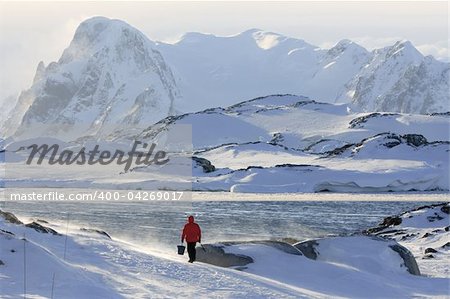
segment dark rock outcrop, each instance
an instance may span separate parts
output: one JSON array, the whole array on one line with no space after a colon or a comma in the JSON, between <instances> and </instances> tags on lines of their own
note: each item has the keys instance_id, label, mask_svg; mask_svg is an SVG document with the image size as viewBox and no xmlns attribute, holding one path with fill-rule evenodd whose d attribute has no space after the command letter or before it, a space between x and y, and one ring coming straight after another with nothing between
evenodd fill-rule
<instances>
[{"instance_id":1,"label":"dark rock outcrop","mask_svg":"<svg viewBox=\"0 0 450 299\"><path fill-rule=\"evenodd\" d=\"M431 209L437 207L441 207L442 210L442 207L450 207L450 203L446 203L446 202L444 203L439 203L427 205L421 206L411 210L403 213L399 215L407 214L406 213L418 211L427 209Z\"/></svg>"},{"instance_id":2,"label":"dark rock outcrop","mask_svg":"<svg viewBox=\"0 0 450 299\"><path fill-rule=\"evenodd\" d=\"M36 222L32 222L30 223L25 225L25 227L32 228L37 231L43 233L50 233L54 235L60 235L60 234L51 228L42 225ZM2 217L8 222L19 225L24 225L24 223L18 219L15 215L9 212L1 211L0 209L0 216ZM7 233L13 235L15 235L12 233L4 230L0 230L4 233ZM43 220L37 220L40 222L45 223L49 223Z\"/></svg>"},{"instance_id":3,"label":"dark rock outcrop","mask_svg":"<svg viewBox=\"0 0 450 299\"><path fill-rule=\"evenodd\" d=\"M363 127L363 124L367 122L369 119L383 117L396 116L399 114L391 113L382 113L374 112L376 113L371 113L367 115L355 118L356 119L351 120L349 124L349 128L359 128Z\"/></svg>"},{"instance_id":4,"label":"dark rock outcrop","mask_svg":"<svg viewBox=\"0 0 450 299\"><path fill-rule=\"evenodd\" d=\"M214 265L222 267L243 267L250 263L253 263L253 259L249 256L233 254L229 253L225 253L224 249L224 245L204 244L202 248L197 248L197 252L196 257L197 261Z\"/></svg>"},{"instance_id":5,"label":"dark rock outcrop","mask_svg":"<svg viewBox=\"0 0 450 299\"><path fill-rule=\"evenodd\" d=\"M416 236L418 234L410 233L412 234L407 234L403 236L402 236L400 240L403 241L410 239Z\"/></svg>"},{"instance_id":6,"label":"dark rock outcrop","mask_svg":"<svg viewBox=\"0 0 450 299\"><path fill-rule=\"evenodd\" d=\"M405 142L409 145L415 146L416 147L428 144L428 142L426 138L422 135L418 134L407 134L400 136L407 141Z\"/></svg>"},{"instance_id":7,"label":"dark rock outcrop","mask_svg":"<svg viewBox=\"0 0 450 299\"><path fill-rule=\"evenodd\" d=\"M423 238L427 238L431 236L433 236L433 234L431 233L427 233L429 232L425 233L422 237Z\"/></svg>"},{"instance_id":8,"label":"dark rock outcrop","mask_svg":"<svg viewBox=\"0 0 450 299\"><path fill-rule=\"evenodd\" d=\"M432 253L437 253L438 251L432 248L426 248L424 252L425 254Z\"/></svg>"},{"instance_id":9,"label":"dark rock outcrop","mask_svg":"<svg viewBox=\"0 0 450 299\"><path fill-rule=\"evenodd\" d=\"M80 228L81 231L95 233L99 234L108 238L111 239L110 235L104 231L95 229L84 228Z\"/></svg>"},{"instance_id":10,"label":"dark rock outcrop","mask_svg":"<svg viewBox=\"0 0 450 299\"><path fill-rule=\"evenodd\" d=\"M243 244L259 244L268 246L272 247L289 254L297 255L301 256L302 254L300 251L290 244L278 241L266 240L268 241L245 241L227 242L223 242L216 244L206 244L201 247L197 247L197 261L198 261L223 267L237 267L237 269L244 269L247 264L254 262L252 258L248 256L239 254L226 253L224 249L228 246Z\"/></svg>"},{"instance_id":11,"label":"dark rock outcrop","mask_svg":"<svg viewBox=\"0 0 450 299\"><path fill-rule=\"evenodd\" d=\"M426 217L428 218L426 219L430 222L433 222L443 220L444 218L437 213L434 213L434 215Z\"/></svg>"},{"instance_id":12,"label":"dark rock outcrop","mask_svg":"<svg viewBox=\"0 0 450 299\"><path fill-rule=\"evenodd\" d=\"M346 155L351 157L355 156L366 148L370 143L374 143L378 146L387 148L387 150L398 146L402 144L406 145L413 148L414 150L419 147L435 147L441 145L449 145L450 142L446 141L438 141L428 142L426 138L422 135L418 134L407 134L401 135L389 132L384 132L363 139L357 143L350 143L333 149L322 153L326 159L327 158L337 156L341 156Z\"/></svg>"},{"instance_id":13,"label":"dark rock outcrop","mask_svg":"<svg viewBox=\"0 0 450 299\"><path fill-rule=\"evenodd\" d=\"M202 158L194 156L193 155L192 159L194 163L196 163L197 166L202 167L204 173L208 173L213 172L215 171L215 167L209 160Z\"/></svg>"},{"instance_id":14,"label":"dark rock outcrop","mask_svg":"<svg viewBox=\"0 0 450 299\"><path fill-rule=\"evenodd\" d=\"M5 220L6 221L14 224L23 225L23 222L22 222L13 214L9 212L7 212L0 210L0 216L4 218Z\"/></svg>"},{"instance_id":15,"label":"dark rock outcrop","mask_svg":"<svg viewBox=\"0 0 450 299\"><path fill-rule=\"evenodd\" d=\"M14 236L15 234L11 232L6 230L0 229L0 233L4 234L8 236Z\"/></svg>"},{"instance_id":16,"label":"dark rock outcrop","mask_svg":"<svg viewBox=\"0 0 450 299\"><path fill-rule=\"evenodd\" d=\"M450 212L450 203L439 203L435 204L421 206L397 215L384 218L383 222L376 227L365 230L364 233L369 234L376 234L380 233L384 234L388 234L391 232L385 230L389 227L400 225L402 222L402 216L404 217L407 213L419 211L423 210L439 208L440 211L444 213ZM427 220L431 222L438 221L444 219L444 218L436 212L432 215L427 217ZM430 237L432 233L426 233L422 238ZM450 227L448 226L444 228L445 231L449 231Z\"/></svg>"},{"instance_id":17,"label":"dark rock outcrop","mask_svg":"<svg viewBox=\"0 0 450 299\"><path fill-rule=\"evenodd\" d=\"M38 232L43 233L49 233L55 235L62 235L60 234L51 228L47 227L44 226L36 222L32 222L30 223L25 225L26 227L31 228L32 228Z\"/></svg>"},{"instance_id":18,"label":"dark rock outcrop","mask_svg":"<svg viewBox=\"0 0 450 299\"><path fill-rule=\"evenodd\" d=\"M400 216L391 216L384 218L384 220L376 227L365 230L364 233L369 234L375 234L380 232L390 227L400 225L402 222L402 220ZM390 233L388 232L382 232L385 233Z\"/></svg>"},{"instance_id":19,"label":"dark rock outcrop","mask_svg":"<svg viewBox=\"0 0 450 299\"><path fill-rule=\"evenodd\" d=\"M334 149L330 151L328 151L324 153L325 157L330 157L337 156L342 154L349 149L350 149L357 145L356 144L350 143L345 145Z\"/></svg>"},{"instance_id":20,"label":"dark rock outcrop","mask_svg":"<svg viewBox=\"0 0 450 299\"><path fill-rule=\"evenodd\" d=\"M393 216L391 217L386 217L381 224L383 226L387 227L399 225L402 223L402 219L398 216Z\"/></svg>"},{"instance_id":21,"label":"dark rock outcrop","mask_svg":"<svg viewBox=\"0 0 450 299\"><path fill-rule=\"evenodd\" d=\"M284 135L283 137L282 133L277 132L272 135L272 139L268 142L271 144L278 144L283 142L284 140Z\"/></svg>"},{"instance_id":22,"label":"dark rock outcrop","mask_svg":"<svg viewBox=\"0 0 450 299\"><path fill-rule=\"evenodd\" d=\"M310 259L316 260L317 258L318 253L316 250L316 246L317 248L318 244L316 240L309 240L307 241L299 242L293 245L296 248L301 251L302 254L306 257Z\"/></svg>"},{"instance_id":23,"label":"dark rock outcrop","mask_svg":"<svg viewBox=\"0 0 450 299\"><path fill-rule=\"evenodd\" d=\"M414 275L420 275L420 271L416 261L412 253L407 249L399 244L394 244L396 245L390 245L389 247L394 251L398 253L403 260L404 262L405 267L407 268L408 272Z\"/></svg>"},{"instance_id":24,"label":"dark rock outcrop","mask_svg":"<svg viewBox=\"0 0 450 299\"><path fill-rule=\"evenodd\" d=\"M431 116L450 116L450 112L448 111L446 112L437 112L429 114Z\"/></svg>"}]
</instances>

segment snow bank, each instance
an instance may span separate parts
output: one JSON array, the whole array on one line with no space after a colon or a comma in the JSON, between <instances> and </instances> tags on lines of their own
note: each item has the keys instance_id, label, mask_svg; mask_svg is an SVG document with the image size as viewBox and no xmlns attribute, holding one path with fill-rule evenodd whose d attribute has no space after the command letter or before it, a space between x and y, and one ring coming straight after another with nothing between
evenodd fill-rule
<instances>
[{"instance_id":1,"label":"snow bank","mask_svg":"<svg viewBox=\"0 0 450 299\"><path fill-rule=\"evenodd\" d=\"M386 218L379 226L367 230L367 232L378 236L395 240L412 251L419 265L422 273L429 276L444 277L450 277L450 271L449 267L450 259L450 222L449 217L450 207L450 203L441 203L420 207L414 210L408 211L401 214Z\"/></svg>"},{"instance_id":2,"label":"snow bank","mask_svg":"<svg viewBox=\"0 0 450 299\"><path fill-rule=\"evenodd\" d=\"M216 189L234 192L267 193L325 192L343 192L347 193L358 192L368 193L373 192L404 191L422 191L449 190L448 174L441 170L425 167L417 169L412 167L404 169L399 164L396 170L392 169L382 170L383 163L375 165L377 161L369 161L380 170L376 172L372 169L365 170L342 170L325 168L315 165L277 165L273 167L251 167L230 172L216 176L212 173L199 179L193 186L195 190L211 190ZM389 163L384 166L389 167ZM370 167L369 163L366 168Z\"/></svg>"},{"instance_id":3,"label":"snow bank","mask_svg":"<svg viewBox=\"0 0 450 299\"><path fill-rule=\"evenodd\" d=\"M357 236L349 237L337 237L306 241L295 244L293 246L305 253L305 255L315 260L325 261L333 263L339 263L347 265L351 267L376 274L380 274L384 272L397 273L403 273L407 271L412 274L416 275L420 275L420 271L415 260L406 248L402 247L394 241L375 237Z\"/></svg>"},{"instance_id":4,"label":"snow bank","mask_svg":"<svg viewBox=\"0 0 450 299\"><path fill-rule=\"evenodd\" d=\"M442 296L447 295L449 279L440 278L427 278L409 274L400 255L389 247L389 242L377 240L367 237L354 237L352 238L336 238L324 239L323 243L319 242L320 253L316 261L310 259L304 256L287 252L269 244L247 242L239 244L229 244L221 247L226 254L250 257L254 262L236 268L242 271L282 282L302 291L308 291L311 297L331 296L336 297L367 298L369 293L371 298L406 298L420 295L425 297Z\"/></svg>"}]
</instances>

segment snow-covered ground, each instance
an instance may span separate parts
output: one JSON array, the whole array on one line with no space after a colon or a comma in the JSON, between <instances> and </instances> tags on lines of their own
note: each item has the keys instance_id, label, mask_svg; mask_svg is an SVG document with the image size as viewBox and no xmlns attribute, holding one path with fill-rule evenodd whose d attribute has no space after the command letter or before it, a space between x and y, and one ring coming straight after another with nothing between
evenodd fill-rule
<instances>
[{"instance_id":1,"label":"snow-covered ground","mask_svg":"<svg viewBox=\"0 0 450 299\"><path fill-rule=\"evenodd\" d=\"M174 253L163 253L147 248L138 248L117 240L111 240L95 233L85 233L78 231L69 231L69 237L44 234L18 226L4 223L2 219L1 228L15 234L13 235L1 231L1 258L5 265L0 266L2 298L15 298L22 297L24 292L24 270L26 271L26 289L27 297L50 298L53 290L53 298L142 298L192 297L218 297L230 295L241 298L250 296L287 297L295 297L295 290L279 286L274 282L242 273L200 264L191 265L187 263L184 257L179 257ZM66 257L64 260L64 249L67 243ZM24 269L24 251L25 249L26 268ZM59 227L59 231L65 231L64 227ZM27 241L22 240L24 235Z\"/></svg>"},{"instance_id":2,"label":"snow-covered ground","mask_svg":"<svg viewBox=\"0 0 450 299\"><path fill-rule=\"evenodd\" d=\"M312 291L311 296L331 296L353 298L402 298L411 297L421 294L428 296L446 295L449 279L432 279L416 276L408 273L400 256L388 246L386 242L361 236L359 237L333 238L323 239L318 245L320 253L315 261L302 256L298 256L267 245L255 244L240 244L223 247L226 253L230 253L250 256L255 261L246 266L242 271L251 273L295 286L299 288Z\"/></svg>"},{"instance_id":3,"label":"snow-covered ground","mask_svg":"<svg viewBox=\"0 0 450 299\"><path fill-rule=\"evenodd\" d=\"M439 249L441 257L437 259L416 259L423 276L410 274L402 257L390 247L396 241L385 241L362 235L319 239L314 250L317 254L316 258L302 254L289 244L274 245L270 242L262 243L255 242L233 243L223 247L226 254L237 254L251 257L253 262L237 268L225 268L202 263L188 264L185 258L173 252L162 251L154 246L140 247L95 231L84 231L72 225L69 230L64 223L53 223L51 219L34 221L45 227L52 227L62 235L43 233L21 225L11 223L0 217L1 260L4 264L0 266L1 298L15 298L23 296L25 287L28 298L66 298L139 298L198 297L239 298L327 298L331 297L361 298L449 297L448 251ZM402 228L418 227L429 230L448 225L448 214L431 208L403 214L405 219ZM417 248L424 246L437 247L437 239L398 241L414 253ZM449 232L444 229L440 234L440 243L448 242ZM425 217L436 216L435 212L444 219L430 221ZM20 219L28 223L32 219ZM407 218L414 213L414 218Z\"/></svg>"}]
</instances>

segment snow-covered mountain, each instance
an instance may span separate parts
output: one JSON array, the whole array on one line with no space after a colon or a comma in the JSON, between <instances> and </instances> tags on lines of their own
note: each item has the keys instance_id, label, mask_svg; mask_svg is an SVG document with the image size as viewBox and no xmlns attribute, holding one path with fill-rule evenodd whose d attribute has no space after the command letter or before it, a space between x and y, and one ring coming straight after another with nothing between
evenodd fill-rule
<instances>
[{"instance_id":1,"label":"snow-covered mountain","mask_svg":"<svg viewBox=\"0 0 450 299\"><path fill-rule=\"evenodd\" d=\"M45 66L43 62L39 63L33 83L30 88L21 93L16 105L3 125L2 132L7 136L16 132L22 135L32 132L34 136L42 130L51 135L65 135L74 130L76 135L102 137L120 128L122 134L128 134L128 129L138 131L167 116L181 112L192 112L212 107L231 105L250 98L281 93L300 94L321 102L351 104L354 109L366 111L389 111L424 114L449 110L449 63L438 62L431 56L424 57L407 41L398 42L392 46L370 52L350 40L342 40L330 49L322 49L299 39L291 38L275 33L253 29L234 36L222 37L198 33L187 33L175 44L151 42L145 35L124 22L95 16L81 23L71 43L58 61Z\"/></svg>"},{"instance_id":2,"label":"snow-covered mountain","mask_svg":"<svg viewBox=\"0 0 450 299\"><path fill-rule=\"evenodd\" d=\"M214 103L218 106L228 106L249 98L274 94L286 93L303 95L318 101L332 103L353 103L355 107L364 111L387 111L424 114L440 111L449 111L449 80L450 64L437 61L431 56L424 57L409 41L400 41L391 46L369 52L364 48L349 40L342 40L330 49L322 49L299 39L291 38L275 33L255 29L233 36L225 37L196 33L187 33L175 44L158 43L158 47L174 70L182 93L186 99L182 111L193 111L206 108L205 103Z\"/></svg>"},{"instance_id":3,"label":"snow-covered mountain","mask_svg":"<svg viewBox=\"0 0 450 299\"><path fill-rule=\"evenodd\" d=\"M121 21L98 17L83 22L78 28L71 43L58 61L45 66L43 62L39 63L32 87L22 92L11 116L4 125L5 131L10 134L17 130L21 135L31 128L34 134L40 125L50 125L46 130L52 129L56 132L63 130L77 130L86 135L98 135L112 131L118 127L130 127L137 128L142 124L152 123L173 113L175 101L178 95L176 85L170 69L152 41L136 29Z\"/></svg>"},{"instance_id":4,"label":"snow-covered mountain","mask_svg":"<svg viewBox=\"0 0 450 299\"><path fill-rule=\"evenodd\" d=\"M450 88L449 82L450 64L437 61L431 56L423 57L410 42L398 42L393 46L373 51L370 62L366 64L347 86L352 102L366 111L390 111L408 113L425 114L434 112L450 110L449 92Z\"/></svg>"}]
</instances>

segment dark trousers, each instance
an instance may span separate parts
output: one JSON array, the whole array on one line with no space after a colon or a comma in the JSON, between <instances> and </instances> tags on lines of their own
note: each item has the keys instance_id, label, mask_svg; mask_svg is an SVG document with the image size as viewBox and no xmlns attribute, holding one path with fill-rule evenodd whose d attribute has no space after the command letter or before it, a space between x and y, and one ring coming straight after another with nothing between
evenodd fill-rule
<instances>
[{"instance_id":1,"label":"dark trousers","mask_svg":"<svg viewBox=\"0 0 450 299\"><path fill-rule=\"evenodd\" d=\"M189 257L189 261L192 262L196 260L196 251L195 246L196 248L196 242L187 242L187 250Z\"/></svg>"}]
</instances>

